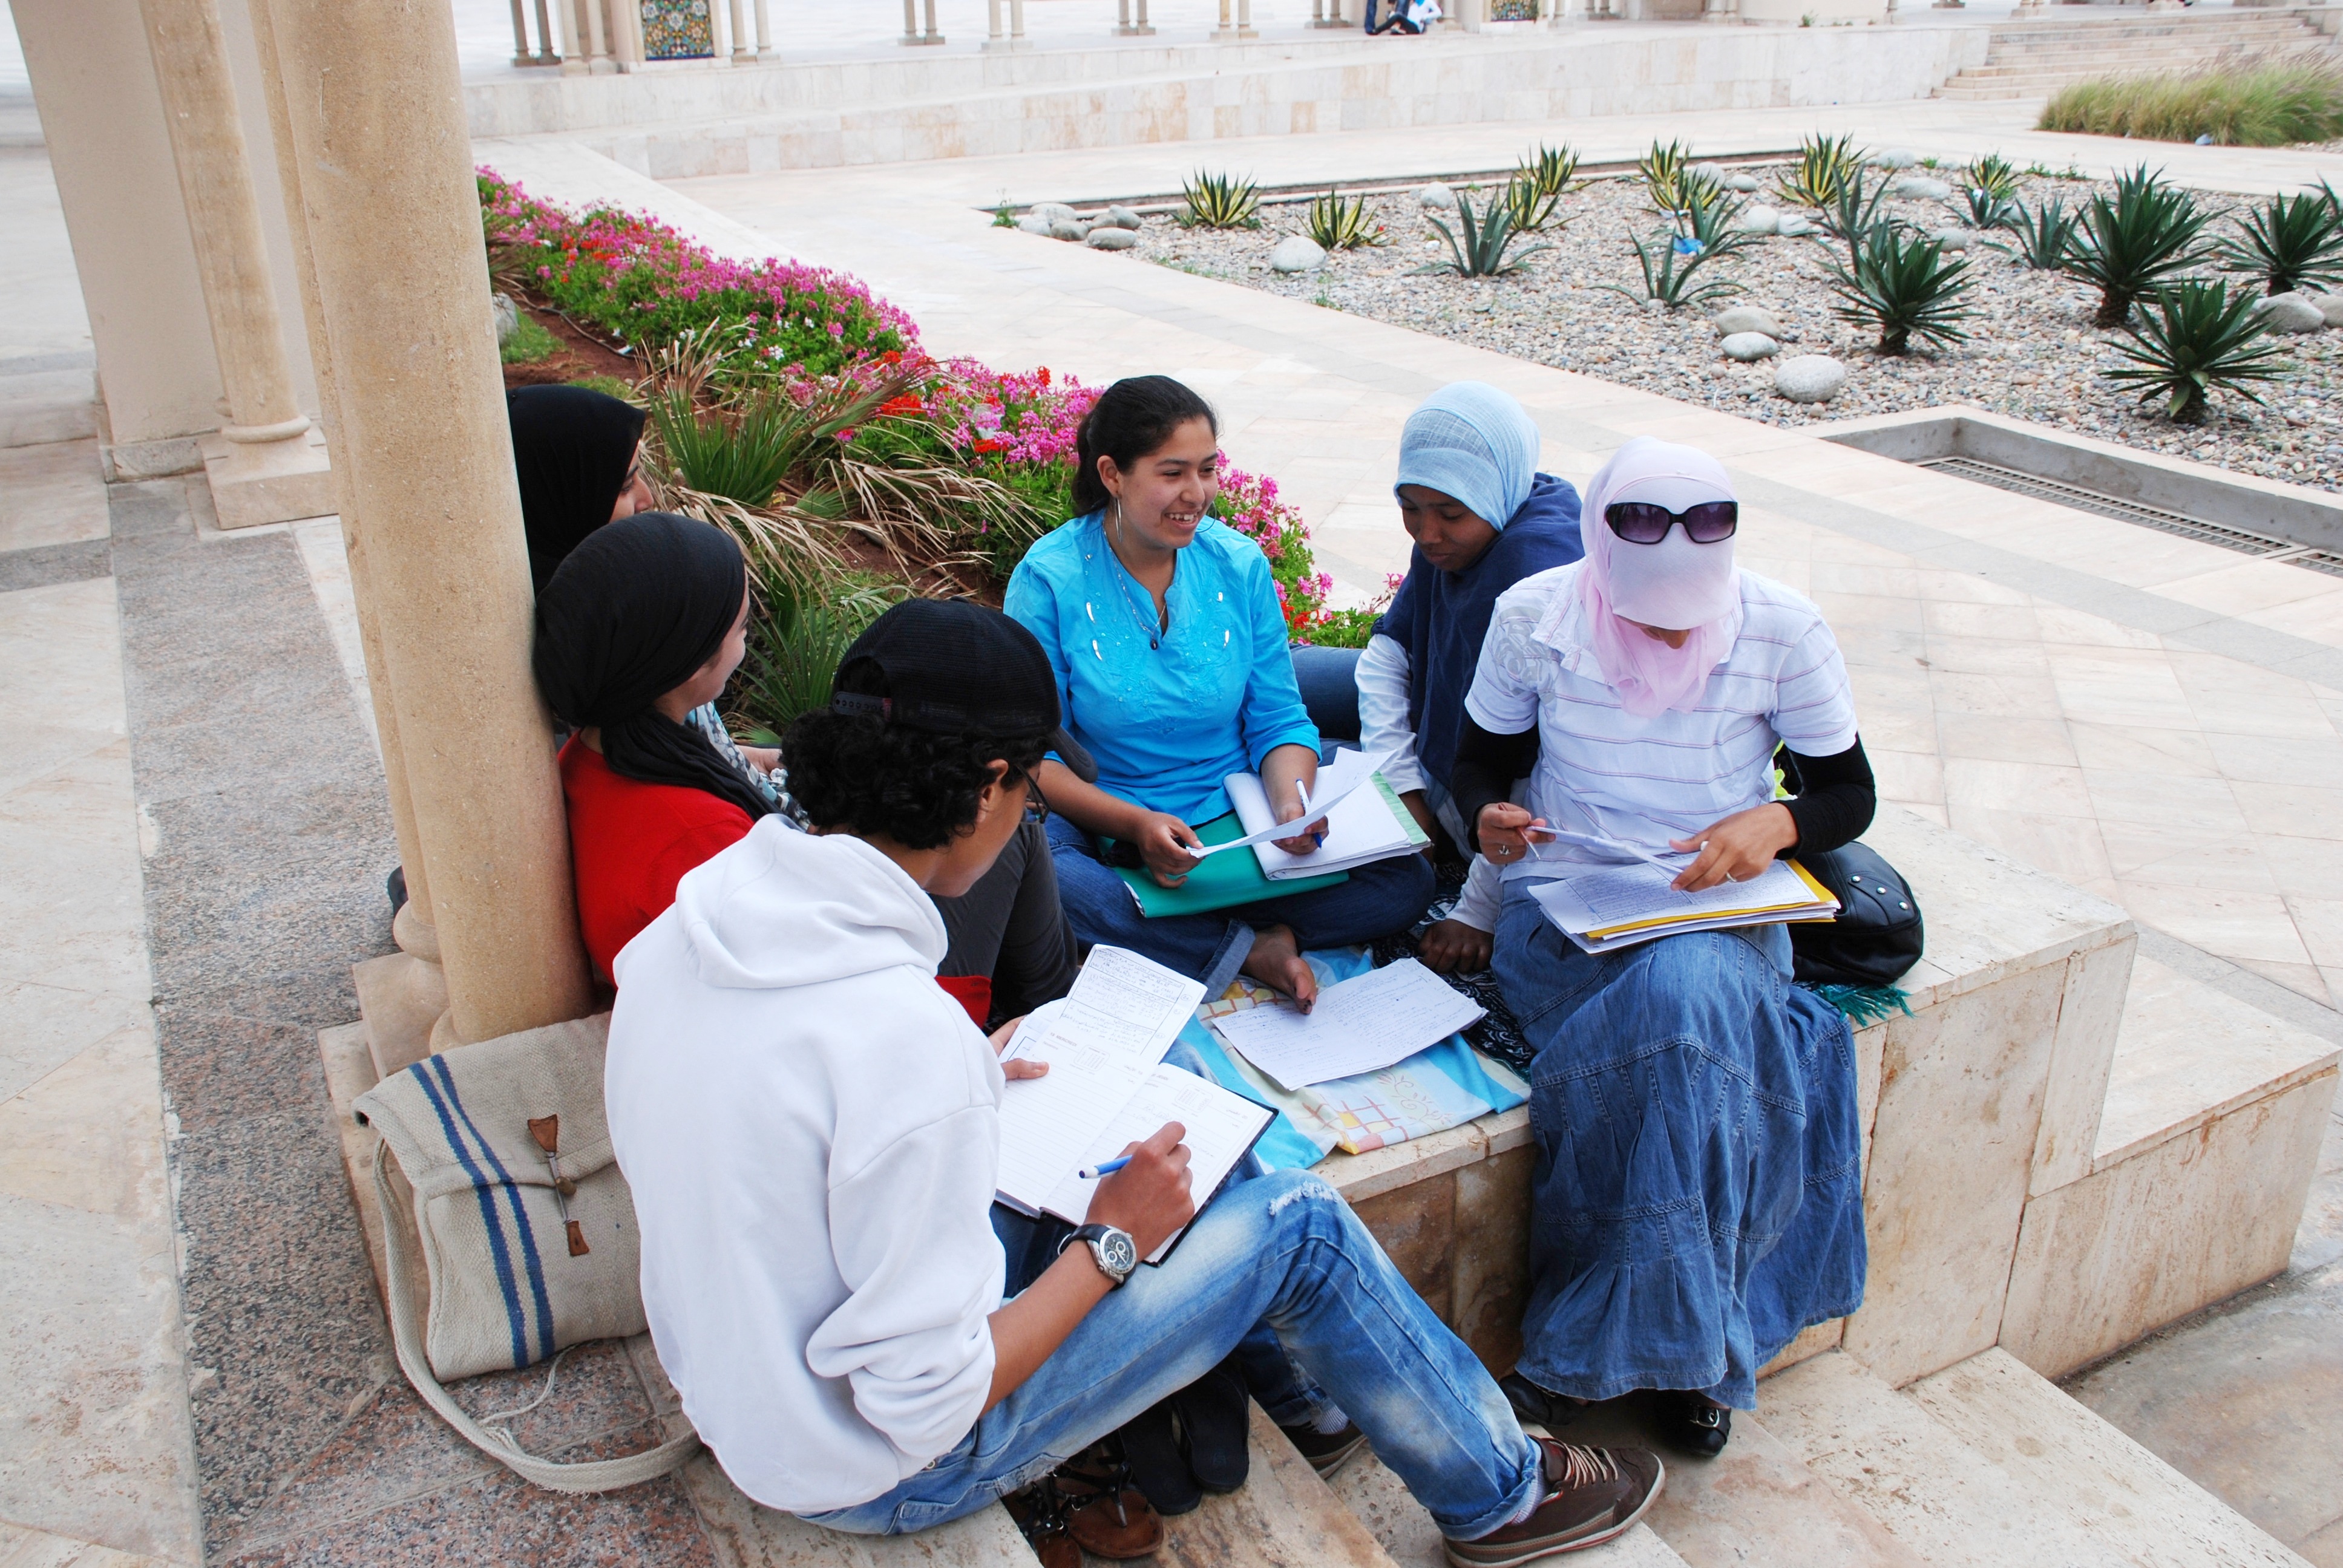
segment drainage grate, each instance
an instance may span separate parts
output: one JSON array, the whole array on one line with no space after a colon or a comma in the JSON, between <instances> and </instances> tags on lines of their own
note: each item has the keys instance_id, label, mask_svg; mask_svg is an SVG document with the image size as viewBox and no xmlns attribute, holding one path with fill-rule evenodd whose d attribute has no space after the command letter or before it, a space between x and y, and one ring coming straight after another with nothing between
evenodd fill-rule
<instances>
[{"instance_id":1,"label":"drainage grate","mask_svg":"<svg viewBox=\"0 0 2343 1568\"><path fill-rule=\"evenodd\" d=\"M2207 521L2054 480L1972 457L1956 456L1918 461L1919 466L2107 517L2337 576L2343 576L2343 554L2310 548L2287 538Z\"/></svg>"}]
</instances>

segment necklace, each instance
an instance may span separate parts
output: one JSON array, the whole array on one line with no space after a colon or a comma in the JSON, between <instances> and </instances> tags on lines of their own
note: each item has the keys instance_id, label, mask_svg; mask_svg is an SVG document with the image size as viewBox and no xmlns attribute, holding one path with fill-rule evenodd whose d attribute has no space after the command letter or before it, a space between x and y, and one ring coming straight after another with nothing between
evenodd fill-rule
<instances>
[{"instance_id":1,"label":"necklace","mask_svg":"<svg viewBox=\"0 0 2343 1568\"><path fill-rule=\"evenodd\" d=\"M1148 636L1151 650L1160 651L1164 620L1168 616L1168 604L1165 615L1151 617L1142 614L1140 606L1132 599L1127 579L1133 576L1121 559L1110 541L1110 556L1113 557L1116 568L1115 583L1128 610ZM1119 498L1115 501L1114 520L1120 533L1121 508Z\"/></svg>"}]
</instances>

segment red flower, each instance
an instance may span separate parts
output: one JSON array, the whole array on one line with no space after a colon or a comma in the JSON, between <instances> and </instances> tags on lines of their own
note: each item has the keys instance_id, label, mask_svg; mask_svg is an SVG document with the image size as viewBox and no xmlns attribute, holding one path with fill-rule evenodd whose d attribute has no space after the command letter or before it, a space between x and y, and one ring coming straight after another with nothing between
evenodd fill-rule
<instances>
[{"instance_id":1,"label":"red flower","mask_svg":"<svg viewBox=\"0 0 2343 1568\"><path fill-rule=\"evenodd\" d=\"M1036 373L1038 380L1042 387L1047 387L1051 384L1051 373L1045 366L1038 369Z\"/></svg>"},{"instance_id":2,"label":"red flower","mask_svg":"<svg viewBox=\"0 0 2343 1568\"><path fill-rule=\"evenodd\" d=\"M884 351L880 357L882 363L891 366L900 364L904 356L898 350Z\"/></svg>"},{"instance_id":3,"label":"red flower","mask_svg":"<svg viewBox=\"0 0 2343 1568\"><path fill-rule=\"evenodd\" d=\"M1006 449L1007 443L997 439L988 438L976 441L971 449L974 453L981 455L998 452Z\"/></svg>"},{"instance_id":4,"label":"red flower","mask_svg":"<svg viewBox=\"0 0 2343 1568\"><path fill-rule=\"evenodd\" d=\"M924 412L924 405L917 395L906 394L890 399L880 405L877 410L879 417L919 416Z\"/></svg>"}]
</instances>

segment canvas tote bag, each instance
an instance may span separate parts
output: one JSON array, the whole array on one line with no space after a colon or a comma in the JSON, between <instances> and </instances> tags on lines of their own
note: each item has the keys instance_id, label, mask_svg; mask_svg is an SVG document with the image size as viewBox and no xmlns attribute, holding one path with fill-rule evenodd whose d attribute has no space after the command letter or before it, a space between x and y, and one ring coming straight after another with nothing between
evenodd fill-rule
<instances>
[{"instance_id":1,"label":"canvas tote bag","mask_svg":"<svg viewBox=\"0 0 2343 1568\"><path fill-rule=\"evenodd\" d=\"M384 1214L391 1326L399 1365L425 1401L466 1438L538 1485L567 1492L608 1491L671 1472L699 1451L698 1436L688 1432L642 1454L568 1464L536 1458L472 1420L441 1385L443 1381L531 1365L578 1342L637 1335L647 1328L639 1285L639 1242L629 1191L614 1159L604 1111L603 1077L608 1013L503 1037L423 1060L358 1096L354 1110L381 1135L373 1171Z\"/></svg>"}]
</instances>

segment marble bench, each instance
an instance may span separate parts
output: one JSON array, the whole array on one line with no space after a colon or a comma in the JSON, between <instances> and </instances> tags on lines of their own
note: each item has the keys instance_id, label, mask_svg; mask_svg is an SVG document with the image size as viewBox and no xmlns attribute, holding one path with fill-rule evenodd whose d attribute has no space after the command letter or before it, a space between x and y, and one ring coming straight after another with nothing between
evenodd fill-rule
<instances>
[{"instance_id":1,"label":"marble bench","mask_svg":"<svg viewBox=\"0 0 2343 1568\"><path fill-rule=\"evenodd\" d=\"M1801 1335L1769 1372L1840 1346L1897 1388L2000 1344L2046 1375L2058 1375L2280 1270L2315 1168L2319 1133L2337 1083L2335 1048L2153 965L2134 986L2137 930L2121 909L1891 806L1865 837L1912 881L1927 919L1927 955L1904 980L1912 1010L1856 1033L1871 1275L1860 1312ZM1527 1190L1534 1153L1526 1107L1383 1151L1331 1157L1317 1168L1343 1193L1417 1288L1494 1371L1511 1368L1526 1285Z\"/></svg>"}]
</instances>

